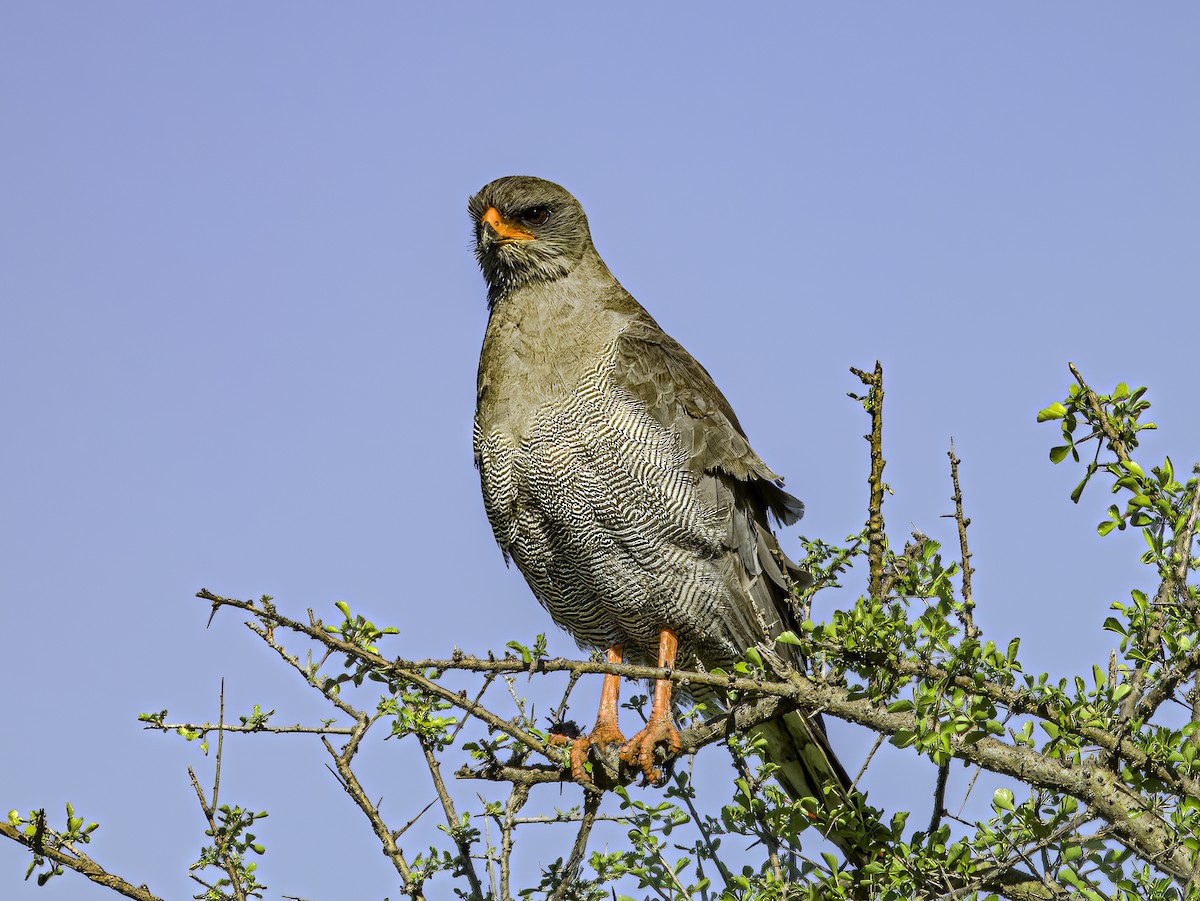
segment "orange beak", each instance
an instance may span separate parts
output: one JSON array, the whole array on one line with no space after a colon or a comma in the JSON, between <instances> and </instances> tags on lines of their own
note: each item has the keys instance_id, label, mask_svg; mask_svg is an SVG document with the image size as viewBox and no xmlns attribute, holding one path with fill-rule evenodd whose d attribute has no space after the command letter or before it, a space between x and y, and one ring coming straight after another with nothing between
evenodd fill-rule
<instances>
[{"instance_id":1,"label":"orange beak","mask_svg":"<svg viewBox=\"0 0 1200 901\"><path fill-rule=\"evenodd\" d=\"M481 222L490 226L500 238L501 242L534 240L534 236L504 219L495 207L490 207L481 218Z\"/></svg>"}]
</instances>

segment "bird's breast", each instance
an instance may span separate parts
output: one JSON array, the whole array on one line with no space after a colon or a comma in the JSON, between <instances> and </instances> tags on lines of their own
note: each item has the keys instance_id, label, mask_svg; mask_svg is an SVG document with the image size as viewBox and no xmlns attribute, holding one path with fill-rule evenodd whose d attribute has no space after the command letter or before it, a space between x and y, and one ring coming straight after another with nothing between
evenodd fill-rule
<instances>
[{"instance_id":1,"label":"bird's breast","mask_svg":"<svg viewBox=\"0 0 1200 901\"><path fill-rule=\"evenodd\" d=\"M563 403L583 378L612 353L613 343L628 319L599 305L593 298L571 290L569 286L543 285L536 289L516 293L493 308L482 347L477 388L476 428L487 434L500 433L518 442L527 436L537 413L548 405Z\"/></svg>"}]
</instances>

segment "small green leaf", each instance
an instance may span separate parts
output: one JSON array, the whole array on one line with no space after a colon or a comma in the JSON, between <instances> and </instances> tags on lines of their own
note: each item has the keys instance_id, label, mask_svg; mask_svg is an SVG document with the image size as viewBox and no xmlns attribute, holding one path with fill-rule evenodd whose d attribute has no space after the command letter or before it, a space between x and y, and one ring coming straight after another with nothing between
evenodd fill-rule
<instances>
[{"instance_id":1,"label":"small green leaf","mask_svg":"<svg viewBox=\"0 0 1200 901\"><path fill-rule=\"evenodd\" d=\"M1088 482L1090 477L1090 475L1084 478L1075 488L1070 495L1071 502L1078 504L1082 493Z\"/></svg>"},{"instance_id":2,"label":"small green leaf","mask_svg":"<svg viewBox=\"0 0 1200 901\"><path fill-rule=\"evenodd\" d=\"M1065 407L1061 402L1056 402L1041 411L1037 414L1037 421L1042 422L1064 418L1067 412Z\"/></svg>"},{"instance_id":3,"label":"small green leaf","mask_svg":"<svg viewBox=\"0 0 1200 901\"><path fill-rule=\"evenodd\" d=\"M1071 449L1070 445L1054 446L1049 450L1049 459L1054 464L1058 464L1067 457Z\"/></svg>"},{"instance_id":4,"label":"small green leaf","mask_svg":"<svg viewBox=\"0 0 1200 901\"><path fill-rule=\"evenodd\" d=\"M789 630L781 633L776 640L780 643L789 645L800 646L802 643L795 633Z\"/></svg>"},{"instance_id":5,"label":"small green leaf","mask_svg":"<svg viewBox=\"0 0 1200 901\"><path fill-rule=\"evenodd\" d=\"M1100 536L1105 536L1115 528L1116 528L1119 522L1112 520L1107 520L1097 525L1097 531Z\"/></svg>"},{"instance_id":6,"label":"small green leaf","mask_svg":"<svg viewBox=\"0 0 1200 901\"><path fill-rule=\"evenodd\" d=\"M1006 653L1006 660L1011 663L1015 659L1019 649L1021 639L1016 636L1009 644Z\"/></svg>"},{"instance_id":7,"label":"small green leaf","mask_svg":"<svg viewBox=\"0 0 1200 901\"><path fill-rule=\"evenodd\" d=\"M1124 625L1115 617L1109 616L1104 622L1103 629L1109 631L1119 634L1123 636L1127 635L1127 631Z\"/></svg>"},{"instance_id":8,"label":"small green leaf","mask_svg":"<svg viewBox=\"0 0 1200 901\"><path fill-rule=\"evenodd\" d=\"M1015 809L1014 802L1014 796L1011 790L1004 788L995 790L993 797L993 807L999 810L1006 810L1011 811Z\"/></svg>"}]
</instances>

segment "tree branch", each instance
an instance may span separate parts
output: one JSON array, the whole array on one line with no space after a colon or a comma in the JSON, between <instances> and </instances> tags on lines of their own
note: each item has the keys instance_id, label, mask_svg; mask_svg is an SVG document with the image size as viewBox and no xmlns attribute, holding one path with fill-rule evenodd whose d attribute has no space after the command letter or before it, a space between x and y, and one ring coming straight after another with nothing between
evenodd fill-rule
<instances>
[{"instance_id":1,"label":"tree branch","mask_svg":"<svg viewBox=\"0 0 1200 901\"><path fill-rule=\"evenodd\" d=\"M376 805L370 800L350 765L358 746L372 722L361 713L354 734L341 753L337 752L325 736L320 739L333 760L336 771L343 788L367 818L386 855L399 874L406 891L415 901L425 901L422 886L415 880L402 851L397 845L394 837L382 818Z\"/></svg>"},{"instance_id":2,"label":"tree branch","mask_svg":"<svg viewBox=\"0 0 1200 901\"><path fill-rule=\"evenodd\" d=\"M959 477L959 468L960 460L956 455L953 440L948 454L950 461L952 481L954 492L952 499L955 505L955 516L960 546L962 578L961 594L962 606L959 617L964 627L964 635L969 641L978 638L981 631L975 626L973 618L974 602L972 592L971 579L974 569L970 563L972 555L968 547L967 528L972 520L964 516L963 501Z\"/></svg>"},{"instance_id":3,"label":"tree branch","mask_svg":"<svg viewBox=\"0 0 1200 901\"><path fill-rule=\"evenodd\" d=\"M882 450L883 402L884 396L882 364L877 360L873 373L869 374L861 370L851 367L851 371L869 389L865 397L850 396L862 401L871 418L871 432L864 438L869 442L871 465L868 481L869 491L867 530L868 534L869 588L872 597L881 598L880 588L883 576L883 566L886 544L885 524L882 509L884 497L883 471L886 465Z\"/></svg>"},{"instance_id":4,"label":"tree branch","mask_svg":"<svg viewBox=\"0 0 1200 901\"><path fill-rule=\"evenodd\" d=\"M160 897L152 893L146 885L135 886L118 876L107 871L90 857L68 842L60 847L46 841L43 834L28 835L21 830L0 819L0 835L29 848L35 855L47 858L56 864L80 874L91 881L136 901L164 901Z\"/></svg>"}]
</instances>

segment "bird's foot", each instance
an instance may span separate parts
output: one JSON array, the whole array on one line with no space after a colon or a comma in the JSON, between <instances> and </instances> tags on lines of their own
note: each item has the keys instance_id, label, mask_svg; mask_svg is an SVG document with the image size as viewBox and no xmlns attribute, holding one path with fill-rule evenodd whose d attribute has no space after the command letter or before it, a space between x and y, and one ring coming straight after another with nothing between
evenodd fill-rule
<instances>
[{"instance_id":1,"label":"bird's foot","mask_svg":"<svg viewBox=\"0 0 1200 901\"><path fill-rule=\"evenodd\" d=\"M615 769L615 765L609 766L607 758L610 744L619 747L623 745L625 740L616 723L605 720L599 720L590 734L580 736L558 733L551 734L550 743L557 746L568 746L571 773L574 780L582 784L595 784L595 780L585 767L592 749L596 749L595 759L604 764L608 769Z\"/></svg>"},{"instance_id":2,"label":"bird's foot","mask_svg":"<svg viewBox=\"0 0 1200 901\"><path fill-rule=\"evenodd\" d=\"M659 786L665 782L665 777L658 764L671 760L681 750L681 740L677 729L669 718L657 718L652 715L645 728L628 741L620 750L620 759L629 766L639 767L650 785ZM656 760L656 750L663 748L662 761Z\"/></svg>"}]
</instances>

